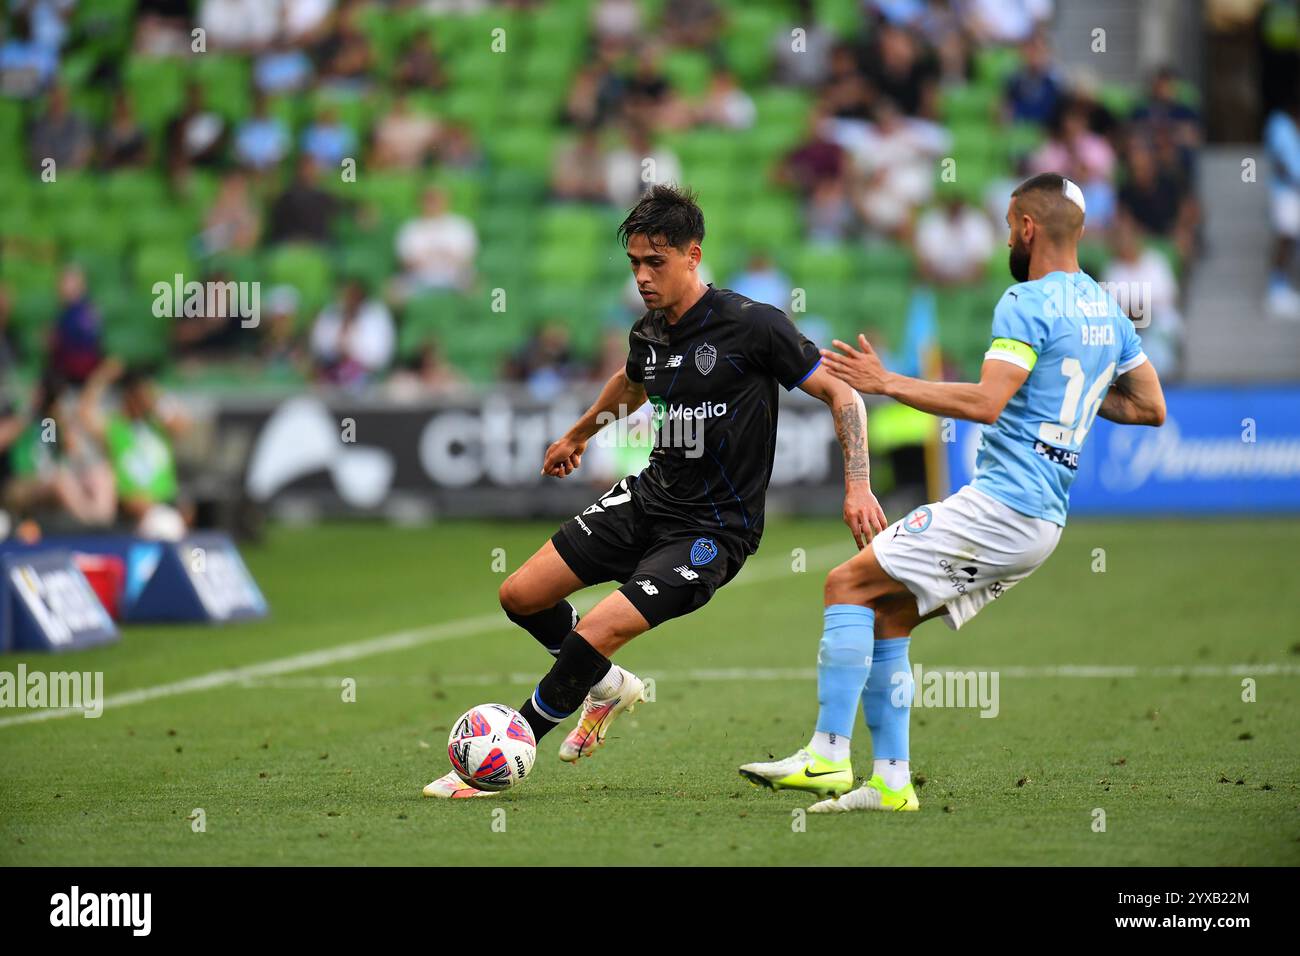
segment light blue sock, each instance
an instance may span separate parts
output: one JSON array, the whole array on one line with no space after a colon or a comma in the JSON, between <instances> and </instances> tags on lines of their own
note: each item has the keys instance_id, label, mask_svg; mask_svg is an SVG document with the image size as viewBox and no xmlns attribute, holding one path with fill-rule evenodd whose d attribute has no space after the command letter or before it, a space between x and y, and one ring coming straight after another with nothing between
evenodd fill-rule
<instances>
[{"instance_id":1,"label":"light blue sock","mask_svg":"<svg viewBox=\"0 0 1300 956\"><path fill-rule=\"evenodd\" d=\"M874 760L909 760L909 742L910 712L914 691L909 654L910 638L889 638L875 641L873 658L869 677L861 697L865 719L871 733Z\"/></svg>"},{"instance_id":2,"label":"light blue sock","mask_svg":"<svg viewBox=\"0 0 1300 956\"><path fill-rule=\"evenodd\" d=\"M859 605L837 604L824 608L824 628L818 655L818 694L819 710L816 731L847 737L851 736L859 701L871 668L874 635L874 610Z\"/></svg>"}]
</instances>

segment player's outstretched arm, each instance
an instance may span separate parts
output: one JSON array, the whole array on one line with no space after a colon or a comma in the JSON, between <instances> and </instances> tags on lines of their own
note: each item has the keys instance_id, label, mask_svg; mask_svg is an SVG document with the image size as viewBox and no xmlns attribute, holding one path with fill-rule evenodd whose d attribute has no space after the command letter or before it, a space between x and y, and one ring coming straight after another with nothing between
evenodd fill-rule
<instances>
[{"instance_id":1,"label":"player's outstretched arm","mask_svg":"<svg viewBox=\"0 0 1300 956\"><path fill-rule=\"evenodd\" d=\"M1098 410L1098 415L1116 423L1126 424L1160 426L1165 422L1166 408L1162 387L1157 373L1149 360L1117 378L1111 385Z\"/></svg>"},{"instance_id":2,"label":"player's outstretched arm","mask_svg":"<svg viewBox=\"0 0 1300 956\"><path fill-rule=\"evenodd\" d=\"M610 377L596 401L565 435L550 445L546 453L541 471L543 475L562 477L569 475L580 466L581 457L590 438L606 425L622 419L645 403L646 393L643 384L631 381L621 368Z\"/></svg>"},{"instance_id":3,"label":"player's outstretched arm","mask_svg":"<svg viewBox=\"0 0 1300 956\"><path fill-rule=\"evenodd\" d=\"M805 392L825 402L832 412L837 436L843 452L845 481L844 519L851 531L858 548L862 549L878 533L886 529L888 522L883 511L871 490L867 438L867 418L863 400L850 386L831 375L823 366L819 366L798 386Z\"/></svg>"},{"instance_id":4,"label":"player's outstretched arm","mask_svg":"<svg viewBox=\"0 0 1300 956\"><path fill-rule=\"evenodd\" d=\"M833 343L839 352L822 349L823 363L834 376L861 392L885 395L911 407L936 416L958 418L985 424L994 423L1007 403L1028 377L1029 371L1013 363L988 358L982 365L980 382L976 383L932 382L900 375L887 371L864 336L858 335L859 349L836 339Z\"/></svg>"}]
</instances>

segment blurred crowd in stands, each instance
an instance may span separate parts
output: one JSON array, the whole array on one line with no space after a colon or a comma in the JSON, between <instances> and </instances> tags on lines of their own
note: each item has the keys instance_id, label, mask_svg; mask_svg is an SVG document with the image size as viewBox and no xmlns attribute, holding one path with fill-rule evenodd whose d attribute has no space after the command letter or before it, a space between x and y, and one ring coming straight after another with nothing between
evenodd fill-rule
<instances>
[{"instance_id":1,"label":"blurred crowd in stands","mask_svg":"<svg viewBox=\"0 0 1300 956\"><path fill-rule=\"evenodd\" d=\"M138 349L172 382L213 367L229 368L236 384L268 380L383 389L396 398L415 398L493 381L518 382L543 397L576 380L599 380L624 361L628 322L641 308L626 276L596 323L578 326L562 309L537 313L486 343L487 359L464 368L462 327L428 315L449 296L489 301L499 268L529 265L530 245L501 250L478 209L463 208L449 182L495 191L512 177L492 147L515 130L480 125L442 104L477 92L439 37L444 23L489 13L528 18L560 0L393 0L11 0L0 45L0 103L21 110L25 163L2 174L37 178L52 162L60 177L157 182L163 201L140 218L203 196L200 214L180 246L206 289L253 280L259 283L257 322L202 303L153 330ZM651 180L700 186L709 222L743 213L709 197L708 178L742 197L780 197L791 242L728 231L705 254L706 279L789 309L814 339L862 323L884 347L891 333L828 308L792 309L800 262L821 262L824 250L886 250L902 264L893 279L910 288L994 290L1006 287L1004 202L1015 180L1043 170L1060 171L1085 190L1089 267L1103 278L1152 289L1146 349L1168 379L1179 371L1181 289L1194 266L1202 229L1193 182L1202 134L1194 96L1171 68L1121 99L1089 77L1061 75L1048 38L1053 0L855 0L751 5L732 0L562 0L576 19L556 25L585 36L549 116L537 206L504 206L519 223L568 206L604 218L597 245L573 250L620 269L612 226ZM128 458L149 459L150 502L179 506L160 474L174 422L157 410L150 376L116 363L109 286L130 261L136 276L170 284L169 259L143 251L104 264L57 252L46 315L19 321L21 266L0 273L0 379L26 373L26 402L8 398L0 441L12 497L52 500L87 524L121 512L143 518ZM122 82L129 69L193 57L197 27L205 55L244 67L245 89L184 74L160 118L143 117L152 86ZM709 143L780 143L766 158L694 168L678 152L707 138ZM351 197L349 183L392 184L428 176L397 202L389 230L377 229L374 206ZM1270 125L1270 143L1300 171L1300 138L1292 114ZM109 383L119 386L123 441L94 412ZM85 22L126 30L122 52L92 56L97 36ZM68 423L55 449L33 446L33 429L44 419ZM976 360L993 302L980 301L965 365ZM764 116L764 105L788 94L796 107L778 122ZM319 251L345 248L347 264L324 272ZM429 27L389 35L389 26L426 13ZM501 88L507 101L542 94L522 84ZM758 23L760 44L736 40L736 29ZM545 34L528 62L545 74ZM692 61L708 68L695 84L681 79ZM272 275L246 269L249 262L280 264ZM83 105L94 92L103 104L97 119ZM363 249L350 241L361 234L381 237ZM831 7L844 14L832 23L818 17Z\"/></svg>"}]
</instances>

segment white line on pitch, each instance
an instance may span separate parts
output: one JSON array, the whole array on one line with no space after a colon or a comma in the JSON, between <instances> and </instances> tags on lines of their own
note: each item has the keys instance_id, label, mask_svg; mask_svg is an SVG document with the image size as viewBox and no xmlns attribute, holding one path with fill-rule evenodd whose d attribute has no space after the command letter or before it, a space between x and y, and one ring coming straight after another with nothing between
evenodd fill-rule
<instances>
[{"instance_id":1,"label":"white line on pitch","mask_svg":"<svg viewBox=\"0 0 1300 956\"><path fill-rule=\"evenodd\" d=\"M1206 678L1288 676L1300 676L1300 665L1274 663L1268 664L1127 666L1119 665L1003 666L926 666L926 672L956 673L996 672L1002 677L1030 679L1078 678L1089 679L1175 678L1190 677ZM808 681L817 679L816 668L735 668L672 670L646 670L640 676L662 681L726 682L745 681ZM537 673L501 672L457 675L432 675L421 677L370 676L354 677L360 686L399 686L452 687L513 685L526 686L537 682ZM242 680L237 686L252 689L338 689L345 677L340 675L255 679Z\"/></svg>"},{"instance_id":2,"label":"white line on pitch","mask_svg":"<svg viewBox=\"0 0 1300 956\"><path fill-rule=\"evenodd\" d=\"M105 711L169 697L239 685L258 680L441 642L511 628L499 612L403 631L246 666L221 670L174 682L110 695L103 700ZM788 557L748 563L732 583L732 587L785 577L793 573ZM84 714L81 709L46 709L29 711L0 719L0 728ZM806 550L806 561L809 569L852 555L852 544L828 544ZM580 595L573 603L580 612L590 610L606 593Z\"/></svg>"}]
</instances>

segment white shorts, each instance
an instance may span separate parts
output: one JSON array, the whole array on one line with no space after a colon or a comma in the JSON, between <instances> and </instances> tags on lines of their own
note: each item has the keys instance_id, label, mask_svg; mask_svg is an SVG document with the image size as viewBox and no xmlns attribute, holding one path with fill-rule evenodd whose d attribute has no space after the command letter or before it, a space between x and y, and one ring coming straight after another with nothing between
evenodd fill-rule
<instances>
[{"instance_id":1,"label":"white shorts","mask_svg":"<svg viewBox=\"0 0 1300 956\"><path fill-rule=\"evenodd\" d=\"M1064 529L1051 522L1022 514L968 485L944 500L917 508L882 532L872 542L873 553L885 573L905 585L915 598L922 617L941 607L947 607L945 621L955 630L1038 568L1054 550Z\"/></svg>"}]
</instances>

